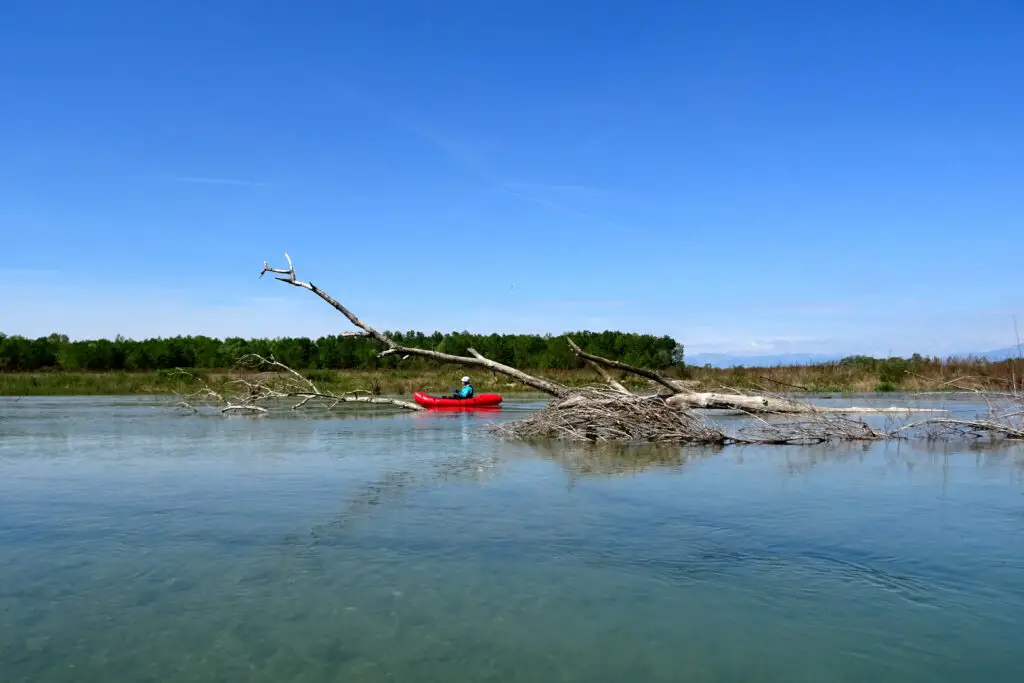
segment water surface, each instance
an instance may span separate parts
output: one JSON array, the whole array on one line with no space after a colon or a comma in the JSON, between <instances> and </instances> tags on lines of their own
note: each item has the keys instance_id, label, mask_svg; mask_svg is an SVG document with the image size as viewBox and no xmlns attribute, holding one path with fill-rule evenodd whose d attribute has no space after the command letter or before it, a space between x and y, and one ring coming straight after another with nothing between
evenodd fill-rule
<instances>
[{"instance_id":1,"label":"water surface","mask_svg":"<svg viewBox=\"0 0 1024 683\"><path fill-rule=\"evenodd\" d=\"M1010 448L991 450L904 444L803 448L584 449L502 443L480 431L484 422L518 414L514 402L499 415L361 413L351 418L252 419L194 416L133 399L2 399L0 408L0 681L683 681L1019 681L1019 634L1024 616L1024 453Z\"/></svg>"}]
</instances>

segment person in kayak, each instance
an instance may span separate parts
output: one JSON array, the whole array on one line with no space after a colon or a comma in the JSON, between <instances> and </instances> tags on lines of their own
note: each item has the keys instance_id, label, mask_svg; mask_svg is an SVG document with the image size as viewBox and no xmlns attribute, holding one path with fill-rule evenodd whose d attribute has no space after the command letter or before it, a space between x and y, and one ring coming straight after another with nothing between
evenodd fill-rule
<instances>
[{"instance_id":1,"label":"person in kayak","mask_svg":"<svg viewBox=\"0 0 1024 683\"><path fill-rule=\"evenodd\" d=\"M474 389L470 383L470 379L468 376L464 376L461 381L463 386L459 391L453 391L453 398L459 398L466 399L474 397Z\"/></svg>"}]
</instances>

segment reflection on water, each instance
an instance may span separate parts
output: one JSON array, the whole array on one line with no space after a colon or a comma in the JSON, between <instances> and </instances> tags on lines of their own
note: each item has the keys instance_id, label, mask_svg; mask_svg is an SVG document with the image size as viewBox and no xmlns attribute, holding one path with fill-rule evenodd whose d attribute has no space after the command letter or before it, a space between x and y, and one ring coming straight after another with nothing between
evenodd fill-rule
<instances>
[{"instance_id":1,"label":"reflection on water","mask_svg":"<svg viewBox=\"0 0 1024 683\"><path fill-rule=\"evenodd\" d=\"M603 476L634 475L652 470L671 472L681 471L689 462L716 456L724 450L723 446L686 447L682 448L655 444L630 445L607 443L538 443L531 446L531 455L542 457L556 463L566 471L570 481L589 476Z\"/></svg>"},{"instance_id":2,"label":"reflection on water","mask_svg":"<svg viewBox=\"0 0 1024 683\"><path fill-rule=\"evenodd\" d=\"M0 681L381 681L388 680L499 681L1014 681L1020 673L1016 630L1024 607L1024 457L1018 448L980 449L905 443L721 449L504 444L480 432L483 423L517 414L515 405L497 415L396 415L379 411L354 419L232 419L174 416L143 402L38 399L0 405Z\"/></svg>"}]
</instances>

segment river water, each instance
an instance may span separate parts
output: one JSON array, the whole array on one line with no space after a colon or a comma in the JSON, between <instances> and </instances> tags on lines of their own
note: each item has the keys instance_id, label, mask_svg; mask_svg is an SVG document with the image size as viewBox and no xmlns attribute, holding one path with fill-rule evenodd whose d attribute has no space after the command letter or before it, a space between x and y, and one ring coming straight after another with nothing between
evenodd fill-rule
<instances>
[{"instance_id":1,"label":"river water","mask_svg":"<svg viewBox=\"0 0 1024 683\"><path fill-rule=\"evenodd\" d=\"M991 450L903 443L801 448L587 449L502 443L480 430L486 422L523 414L514 403L496 415L363 413L349 418L228 418L180 413L139 399L0 399L0 682L287 681L607 681L1008 682L1021 680L1024 615L1024 452L1007 447Z\"/></svg>"}]
</instances>

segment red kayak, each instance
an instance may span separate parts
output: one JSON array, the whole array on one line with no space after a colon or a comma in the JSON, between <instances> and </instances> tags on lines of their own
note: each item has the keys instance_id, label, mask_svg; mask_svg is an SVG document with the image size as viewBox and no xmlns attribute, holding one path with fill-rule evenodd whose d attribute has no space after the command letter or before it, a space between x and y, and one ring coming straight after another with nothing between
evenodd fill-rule
<instances>
[{"instance_id":1,"label":"red kayak","mask_svg":"<svg viewBox=\"0 0 1024 683\"><path fill-rule=\"evenodd\" d=\"M421 392L416 392L413 396L416 403L427 408L445 408L494 407L499 405L503 400L501 395L497 394L478 394L468 399L448 397L441 397L429 395Z\"/></svg>"}]
</instances>

